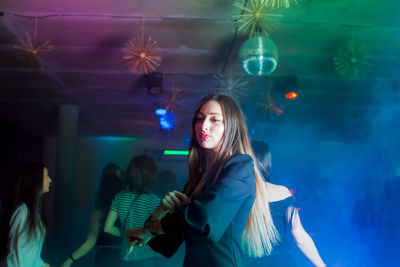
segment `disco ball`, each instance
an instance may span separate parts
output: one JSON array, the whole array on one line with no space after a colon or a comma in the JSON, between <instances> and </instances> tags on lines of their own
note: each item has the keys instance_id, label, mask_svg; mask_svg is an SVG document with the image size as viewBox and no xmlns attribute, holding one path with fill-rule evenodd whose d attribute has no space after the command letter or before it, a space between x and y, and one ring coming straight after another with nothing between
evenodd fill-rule
<instances>
[{"instance_id":1,"label":"disco ball","mask_svg":"<svg viewBox=\"0 0 400 267\"><path fill-rule=\"evenodd\" d=\"M239 54L239 58L241 62L243 68L249 75L254 76L264 76L268 75L274 71L278 63L279 58L277 46L267 37L255 37L249 39L243 43L240 49Z\"/></svg>"}]
</instances>

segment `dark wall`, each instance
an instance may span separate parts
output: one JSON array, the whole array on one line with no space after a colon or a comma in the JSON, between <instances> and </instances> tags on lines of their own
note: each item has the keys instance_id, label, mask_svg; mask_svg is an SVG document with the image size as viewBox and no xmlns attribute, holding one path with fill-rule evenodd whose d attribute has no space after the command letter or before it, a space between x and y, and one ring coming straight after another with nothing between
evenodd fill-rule
<instances>
[{"instance_id":1,"label":"dark wall","mask_svg":"<svg viewBox=\"0 0 400 267\"><path fill-rule=\"evenodd\" d=\"M0 177L0 192L1 200L3 201L7 198L8 194L11 190L17 171L24 162L31 161L42 161L43 157L43 138L25 129L23 129L14 124L3 119L0 119L0 161L2 173Z\"/></svg>"}]
</instances>

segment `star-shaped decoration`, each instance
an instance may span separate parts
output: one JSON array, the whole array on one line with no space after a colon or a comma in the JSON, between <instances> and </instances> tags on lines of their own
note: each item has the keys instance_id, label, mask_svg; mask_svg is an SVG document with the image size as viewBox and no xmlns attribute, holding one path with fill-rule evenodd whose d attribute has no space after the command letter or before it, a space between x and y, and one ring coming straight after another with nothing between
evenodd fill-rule
<instances>
[{"instance_id":1,"label":"star-shaped decoration","mask_svg":"<svg viewBox=\"0 0 400 267\"><path fill-rule=\"evenodd\" d=\"M285 106L281 105L278 108L276 101L271 98L270 94L266 94L268 95L264 96L264 101L265 102L259 103L256 104L262 107L262 113L268 115L271 113L269 112L274 112L278 117L282 115L284 112L283 107Z\"/></svg>"},{"instance_id":2,"label":"star-shaped decoration","mask_svg":"<svg viewBox=\"0 0 400 267\"><path fill-rule=\"evenodd\" d=\"M43 69L43 63L39 55L43 53L44 52L48 52L53 50L55 45L51 45L51 40L47 40L42 42L37 40L38 26L38 19L36 16L35 21L35 23L33 36L32 39L30 35L27 31L25 34L21 45L15 45L14 47L19 50L22 54L22 55L27 56L30 58L34 58L40 65Z\"/></svg>"},{"instance_id":3,"label":"star-shaped decoration","mask_svg":"<svg viewBox=\"0 0 400 267\"><path fill-rule=\"evenodd\" d=\"M156 103L161 107L165 109L170 113L174 113L175 114L179 112L183 109L184 105L179 101L184 97L183 91L174 87L169 91L164 92L163 96L163 100L162 100Z\"/></svg>"},{"instance_id":4,"label":"star-shaped decoration","mask_svg":"<svg viewBox=\"0 0 400 267\"><path fill-rule=\"evenodd\" d=\"M142 26L142 33L140 38L136 37L131 38L126 44L123 50L124 53L122 59L126 60L126 64L129 70L134 73L138 75L149 74L155 71L158 66L159 68L161 61L161 51L157 41L150 36L146 39L144 36L144 26Z\"/></svg>"},{"instance_id":5,"label":"star-shaped decoration","mask_svg":"<svg viewBox=\"0 0 400 267\"><path fill-rule=\"evenodd\" d=\"M245 94L245 90L249 89L247 87L249 83L245 76L241 76L233 77L230 71L228 71L227 74L220 74L214 75L214 79L216 80L217 84L217 91L228 95L238 100L238 98L243 97Z\"/></svg>"},{"instance_id":6,"label":"star-shaped decoration","mask_svg":"<svg viewBox=\"0 0 400 267\"><path fill-rule=\"evenodd\" d=\"M161 62L160 49L157 42L150 37L146 41L142 38L136 38L134 37L128 41L124 50L124 54L122 58L125 60L129 70L134 73L140 75L145 74L149 74L154 71L159 66Z\"/></svg>"},{"instance_id":7,"label":"star-shaped decoration","mask_svg":"<svg viewBox=\"0 0 400 267\"><path fill-rule=\"evenodd\" d=\"M253 0L249 0L246 5L240 4L242 3L235 2L234 5L242 10L241 15L234 15L235 22L238 26L238 31L242 31L249 34L249 38L260 36L266 36L275 28L277 23L276 19L282 15L278 14L274 14L271 7L267 5L268 1Z\"/></svg>"},{"instance_id":8,"label":"star-shaped decoration","mask_svg":"<svg viewBox=\"0 0 400 267\"><path fill-rule=\"evenodd\" d=\"M371 66L370 59L370 52L365 44L355 44L353 38L343 46L338 49L334 58L333 58L336 70L339 75L346 78L354 79L358 79L361 73L366 71Z\"/></svg>"}]
</instances>

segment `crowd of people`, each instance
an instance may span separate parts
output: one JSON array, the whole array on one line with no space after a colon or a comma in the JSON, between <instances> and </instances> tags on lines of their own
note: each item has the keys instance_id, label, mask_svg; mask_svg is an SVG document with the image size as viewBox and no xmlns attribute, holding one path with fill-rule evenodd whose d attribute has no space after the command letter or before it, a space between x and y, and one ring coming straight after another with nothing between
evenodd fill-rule
<instances>
[{"instance_id":1,"label":"crowd of people","mask_svg":"<svg viewBox=\"0 0 400 267\"><path fill-rule=\"evenodd\" d=\"M243 112L232 97L222 94L213 94L205 97L199 102L194 112L188 160L188 180L182 191L178 191L176 179L172 173L162 172L158 176L172 177L167 184L155 186L158 170L155 160L147 155L134 155L127 168L125 179L121 178L121 169L113 164L107 164L103 170L86 240L63 260L62 267L71 266L90 251L95 248L95 266L164 266L181 245L185 245L184 267L208 266L296 266L289 243L292 241L314 266L326 266L312 239L303 228L295 201L288 188L270 183L271 156L267 144L250 140ZM7 226L2 237L4 248L1 261L8 266L51 266L40 258L47 225L42 215L42 195L49 191L51 181L46 166L41 163L27 163L20 170L13 200L9 206L5 218Z\"/></svg>"}]
</instances>

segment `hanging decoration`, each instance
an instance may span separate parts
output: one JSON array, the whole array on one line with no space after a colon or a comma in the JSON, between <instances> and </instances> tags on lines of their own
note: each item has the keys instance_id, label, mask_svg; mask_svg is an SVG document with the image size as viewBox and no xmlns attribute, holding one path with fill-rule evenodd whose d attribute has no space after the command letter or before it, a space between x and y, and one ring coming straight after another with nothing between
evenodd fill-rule
<instances>
[{"instance_id":1,"label":"hanging decoration","mask_svg":"<svg viewBox=\"0 0 400 267\"><path fill-rule=\"evenodd\" d=\"M279 56L278 49L271 39L264 37L255 37L249 39L245 42L242 45L239 52L239 58L241 62L242 66L246 73L252 76L266 76L272 73L276 68L279 60Z\"/></svg>"},{"instance_id":2,"label":"hanging decoration","mask_svg":"<svg viewBox=\"0 0 400 267\"><path fill-rule=\"evenodd\" d=\"M268 92L264 97L264 101L261 103L257 103L258 105L262 107L262 113L267 115L268 117L271 112L275 113L278 117L282 115L284 112L283 107L284 107L283 105L277 106L277 104L275 100L273 99L272 98L269 91Z\"/></svg>"},{"instance_id":3,"label":"hanging decoration","mask_svg":"<svg viewBox=\"0 0 400 267\"><path fill-rule=\"evenodd\" d=\"M242 3L235 2L234 5L242 10L241 15L234 15L235 22L238 26L238 31L244 32L248 34L250 38L258 36L267 36L275 28L277 23L276 19L282 15L278 14L271 13L272 7L268 6L268 1L258 0L249 0L246 5L240 4Z\"/></svg>"},{"instance_id":4,"label":"hanging decoration","mask_svg":"<svg viewBox=\"0 0 400 267\"><path fill-rule=\"evenodd\" d=\"M127 43L123 51L124 53L122 59L126 60L126 64L129 70L134 73L138 75L149 74L156 70L156 68L160 66L161 60L161 53L160 48L157 41L150 36L145 40L144 33L144 20L142 23L142 30L140 38L136 37L131 38Z\"/></svg>"},{"instance_id":5,"label":"hanging decoration","mask_svg":"<svg viewBox=\"0 0 400 267\"><path fill-rule=\"evenodd\" d=\"M44 52L48 52L53 50L55 45L51 45L52 40L47 40L43 42L39 41L37 37L38 33L38 19L39 18L35 17L35 22L33 35L32 39L27 31L22 40L22 45L15 45L14 47L24 54L22 55L33 57L36 59L42 69L44 67L42 62L39 57L39 54L41 54Z\"/></svg>"},{"instance_id":6,"label":"hanging decoration","mask_svg":"<svg viewBox=\"0 0 400 267\"><path fill-rule=\"evenodd\" d=\"M370 59L370 51L364 43L355 44L353 36L352 39L343 46L338 49L333 59L337 73L341 76L346 78L355 79L359 79L361 72L366 72L369 66L371 66Z\"/></svg>"},{"instance_id":7,"label":"hanging decoration","mask_svg":"<svg viewBox=\"0 0 400 267\"><path fill-rule=\"evenodd\" d=\"M171 90L172 91L166 91L163 95L163 100L157 102L157 105L165 109L170 113L176 114L182 110L184 105L179 100L183 99L184 95L182 90L178 89L174 86Z\"/></svg>"},{"instance_id":8,"label":"hanging decoration","mask_svg":"<svg viewBox=\"0 0 400 267\"><path fill-rule=\"evenodd\" d=\"M297 5L299 1L302 1L300 0L265 0L266 3L267 1L267 6L269 6L275 8L289 8L292 1L293 2Z\"/></svg>"},{"instance_id":9,"label":"hanging decoration","mask_svg":"<svg viewBox=\"0 0 400 267\"><path fill-rule=\"evenodd\" d=\"M217 84L217 91L228 95L232 97L237 100L245 95L245 90L249 89L247 87L249 83L245 76L241 76L233 77L230 70L225 74L220 74L214 75L214 79L216 80Z\"/></svg>"}]
</instances>

